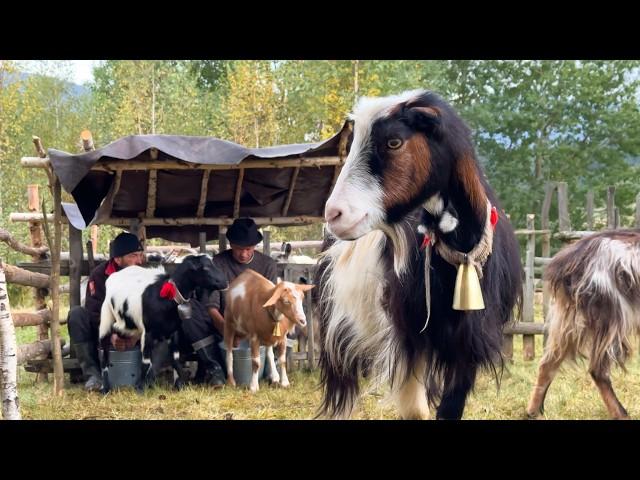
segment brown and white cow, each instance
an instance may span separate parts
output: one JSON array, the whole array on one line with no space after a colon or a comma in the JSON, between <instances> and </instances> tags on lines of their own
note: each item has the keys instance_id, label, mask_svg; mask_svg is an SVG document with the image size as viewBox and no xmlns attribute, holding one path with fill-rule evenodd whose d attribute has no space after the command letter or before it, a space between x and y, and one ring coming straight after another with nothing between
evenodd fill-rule
<instances>
[{"instance_id":1,"label":"brown and white cow","mask_svg":"<svg viewBox=\"0 0 640 480\"><path fill-rule=\"evenodd\" d=\"M252 355L252 376L250 389L253 393L258 390L258 372L260 368L260 344L267 347L266 355L270 365L271 381L285 387L290 386L285 367L286 345L286 334L296 326L306 327L306 318L303 308L304 292L312 289L314 285L295 284L291 282L281 281L276 285L263 276L249 268L231 282L226 293L226 299L224 331L224 339L227 355L227 384L235 386L233 374L233 346L236 336L248 338ZM276 369L273 350L276 346L281 370L279 375Z\"/></svg>"}]
</instances>

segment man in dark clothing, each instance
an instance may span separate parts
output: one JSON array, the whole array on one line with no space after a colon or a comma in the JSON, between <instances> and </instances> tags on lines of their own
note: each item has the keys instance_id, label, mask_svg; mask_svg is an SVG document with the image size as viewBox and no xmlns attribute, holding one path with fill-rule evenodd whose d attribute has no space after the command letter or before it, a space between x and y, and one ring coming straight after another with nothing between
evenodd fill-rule
<instances>
[{"instance_id":1,"label":"man in dark clothing","mask_svg":"<svg viewBox=\"0 0 640 480\"><path fill-rule=\"evenodd\" d=\"M220 364L222 357L218 343L223 340L224 326L224 292L216 291L199 299L210 315L194 315L190 318L183 320L182 329L186 338L192 345L198 355L199 359L206 369L205 381L215 387L221 387L225 381L224 373ZM249 218L237 218L227 232L226 235L231 248L213 257L213 263L223 270L228 282L232 281L246 269L252 269L276 284L277 281L277 263L269 257L255 250L257 244L262 241L262 236L253 220ZM241 339L236 339L236 343Z\"/></svg>"},{"instance_id":2,"label":"man in dark clothing","mask_svg":"<svg viewBox=\"0 0 640 480\"><path fill-rule=\"evenodd\" d=\"M84 307L76 306L70 309L67 320L68 324L69 335L84 376L88 378L84 386L85 390L92 391L98 391L102 385L98 354L98 335L101 309L106 293L106 288L105 284L108 276L115 272L132 265L142 265L144 259L142 246L136 236L127 232L123 232L114 239L111 245L110 259L94 268L90 275L87 287ZM111 340L113 346L120 351L134 347L138 340L136 337L126 338L113 334Z\"/></svg>"}]
</instances>

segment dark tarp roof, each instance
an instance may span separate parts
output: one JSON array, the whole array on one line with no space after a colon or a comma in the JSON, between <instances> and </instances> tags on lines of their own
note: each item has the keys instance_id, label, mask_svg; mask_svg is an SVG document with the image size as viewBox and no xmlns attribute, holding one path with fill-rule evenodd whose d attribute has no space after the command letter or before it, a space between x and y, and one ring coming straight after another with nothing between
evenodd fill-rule
<instances>
[{"instance_id":1,"label":"dark tarp roof","mask_svg":"<svg viewBox=\"0 0 640 480\"><path fill-rule=\"evenodd\" d=\"M63 203L64 213L76 228L83 229L92 224L99 224L110 218L134 219L144 217L147 201L149 170L123 170L119 189L113 197L115 173L90 169L99 160L115 162L119 161L156 162L179 160L196 164L238 165L244 160L258 160L308 158L329 156L338 157L341 135L348 127L346 123L342 130L324 142L309 144L295 144L251 149L225 140L209 137L166 135L137 135L125 137L97 150L75 155L53 149L47 149L51 164L63 188L72 195L76 203ZM244 170L240 202L239 216L266 217L279 217L286 200L294 168L249 168ZM204 169L185 170L157 170L157 181L155 218L196 217ZM300 168L286 217L307 216L322 216L335 170L334 165ZM235 191L239 170L210 170L204 218L233 217ZM146 226L147 238L159 237L172 241L187 242L197 246L199 232L206 232L208 240L218 237L218 225L195 226ZM150 149L157 149L157 158L152 161Z\"/></svg>"}]
</instances>

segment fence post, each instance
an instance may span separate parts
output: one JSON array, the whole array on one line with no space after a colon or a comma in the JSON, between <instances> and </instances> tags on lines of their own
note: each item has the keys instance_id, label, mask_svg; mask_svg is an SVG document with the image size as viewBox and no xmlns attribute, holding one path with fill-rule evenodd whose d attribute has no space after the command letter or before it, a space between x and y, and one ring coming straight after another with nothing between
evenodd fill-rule
<instances>
[{"instance_id":1,"label":"fence post","mask_svg":"<svg viewBox=\"0 0 640 480\"><path fill-rule=\"evenodd\" d=\"M594 227L594 194L592 190L588 190L586 198L586 216L587 230L593 231Z\"/></svg>"},{"instance_id":2,"label":"fence post","mask_svg":"<svg viewBox=\"0 0 640 480\"><path fill-rule=\"evenodd\" d=\"M568 187L566 182L558 182L558 201L559 223L559 231L572 231L569 213Z\"/></svg>"},{"instance_id":3,"label":"fence post","mask_svg":"<svg viewBox=\"0 0 640 480\"><path fill-rule=\"evenodd\" d=\"M640 228L640 193L636 196L636 200L635 219L635 226L636 228Z\"/></svg>"},{"instance_id":4,"label":"fence post","mask_svg":"<svg viewBox=\"0 0 640 480\"><path fill-rule=\"evenodd\" d=\"M615 228L615 186L609 186L607 190L607 229L611 229Z\"/></svg>"},{"instance_id":5,"label":"fence post","mask_svg":"<svg viewBox=\"0 0 640 480\"><path fill-rule=\"evenodd\" d=\"M534 269L535 247L535 233L529 233L527 241L526 256L524 301L522 322L534 322ZM523 335L523 356L524 360L533 360L535 356L535 339L534 335ZM535 214L527 214L527 229L533 232L535 231Z\"/></svg>"}]
</instances>

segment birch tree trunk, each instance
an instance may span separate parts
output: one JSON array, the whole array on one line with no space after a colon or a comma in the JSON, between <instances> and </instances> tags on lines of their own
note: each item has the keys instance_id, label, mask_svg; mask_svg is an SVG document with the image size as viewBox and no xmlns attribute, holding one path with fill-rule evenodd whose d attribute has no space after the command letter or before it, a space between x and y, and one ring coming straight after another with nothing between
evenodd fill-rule
<instances>
[{"instance_id":1,"label":"birch tree trunk","mask_svg":"<svg viewBox=\"0 0 640 480\"><path fill-rule=\"evenodd\" d=\"M21 420L17 388L17 367L16 344L15 330L11 316L6 279L1 263L0 264L0 390L2 402L2 415L4 419L11 420Z\"/></svg>"}]
</instances>

